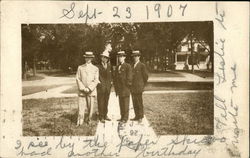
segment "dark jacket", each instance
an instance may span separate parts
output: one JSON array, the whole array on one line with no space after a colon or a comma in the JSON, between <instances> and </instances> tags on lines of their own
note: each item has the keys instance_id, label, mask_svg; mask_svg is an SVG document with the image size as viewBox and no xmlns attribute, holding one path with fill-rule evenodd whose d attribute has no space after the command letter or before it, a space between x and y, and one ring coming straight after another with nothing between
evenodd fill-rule
<instances>
[{"instance_id":1,"label":"dark jacket","mask_svg":"<svg viewBox=\"0 0 250 158\"><path fill-rule=\"evenodd\" d=\"M131 89L131 93L142 93L147 82L148 78L148 72L146 68L145 64L144 64L139 61L136 66L137 67L132 66L133 77Z\"/></svg>"},{"instance_id":2,"label":"dark jacket","mask_svg":"<svg viewBox=\"0 0 250 158\"><path fill-rule=\"evenodd\" d=\"M100 83L97 86L97 93L110 93L110 91L112 83L112 75L111 68L110 64L107 65L107 69L104 68L102 64L101 64L97 66L99 70L99 79Z\"/></svg>"},{"instance_id":3,"label":"dark jacket","mask_svg":"<svg viewBox=\"0 0 250 158\"><path fill-rule=\"evenodd\" d=\"M116 66L115 74L115 78L114 82L116 94L120 96L129 96L130 94L130 89L132 82L132 70L130 65L126 63L123 63L121 66L120 70L118 70L119 66L120 65Z\"/></svg>"}]
</instances>

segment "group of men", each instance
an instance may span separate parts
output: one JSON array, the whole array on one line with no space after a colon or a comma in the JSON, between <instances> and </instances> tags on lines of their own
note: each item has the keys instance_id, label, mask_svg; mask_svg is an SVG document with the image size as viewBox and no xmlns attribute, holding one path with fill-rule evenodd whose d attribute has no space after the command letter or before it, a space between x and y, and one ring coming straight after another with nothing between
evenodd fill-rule
<instances>
[{"instance_id":1,"label":"group of men","mask_svg":"<svg viewBox=\"0 0 250 158\"><path fill-rule=\"evenodd\" d=\"M129 105L130 95L131 93L135 116L135 117L130 120L141 122L144 116L142 95L143 91L148 79L148 73L146 67L140 60L141 55L140 51L132 51L133 63L132 65L125 62L126 57L126 53L123 51L118 52L117 55L119 62L113 73L111 66L109 62L109 52L105 51L101 54L101 63L95 67L91 62L94 57L93 52L85 52L84 56L85 60L85 64L79 66L77 71L76 78L77 83L78 87L78 105L79 109L78 115L77 126L80 126L84 122L89 123L91 120L93 114L94 102L95 97L97 94L98 110L100 122L104 123L111 120L107 115L108 111L108 105L111 88L113 83L115 90L116 94L119 99L120 113L121 117L118 121L122 123L127 123L129 116ZM89 116L84 117L86 108Z\"/></svg>"}]
</instances>

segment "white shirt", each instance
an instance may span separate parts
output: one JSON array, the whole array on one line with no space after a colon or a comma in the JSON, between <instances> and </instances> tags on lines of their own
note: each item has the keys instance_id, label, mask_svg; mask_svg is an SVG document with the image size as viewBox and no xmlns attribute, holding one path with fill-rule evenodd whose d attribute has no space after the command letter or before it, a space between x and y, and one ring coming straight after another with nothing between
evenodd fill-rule
<instances>
[{"instance_id":1,"label":"white shirt","mask_svg":"<svg viewBox=\"0 0 250 158\"><path fill-rule=\"evenodd\" d=\"M123 62L119 64L118 70L120 70L121 66L124 62Z\"/></svg>"},{"instance_id":2,"label":"white shirt","mask_svg":"<svg viewBox=\"0 0 250 158\"><path fill-rule=\"evenodd\" d=\"M107 63L103 62L102 61L102 65L106 70L107 68Z\"/></svg>"},{"instance_id":3,"label":"white shirt","mask_svg":"<svg viewBox=\"0 0 250 158\"><path fill-rule=\"evenodd\" d=\"M139 62L139 59L134 65L134 69Z\"/></svg>"}]
</instances>

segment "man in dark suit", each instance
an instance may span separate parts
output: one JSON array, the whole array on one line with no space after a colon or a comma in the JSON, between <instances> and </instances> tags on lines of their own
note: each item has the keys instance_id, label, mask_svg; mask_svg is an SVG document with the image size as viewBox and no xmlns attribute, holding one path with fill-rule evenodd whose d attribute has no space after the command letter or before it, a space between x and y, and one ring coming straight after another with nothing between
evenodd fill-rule
<instances>
[{"instance_id":1,"label":"man in dark suit","mask_svg":"<svg viewBox=\"0 0 250 158\"><path fill-rule=\"evenodd\" d=\"M117 54L119 62L119 65L116 66L115 76L115 80L114 80L116 95L120 96L119 97L119 102L121 118L121 119L117 120L123 122L121 123L126 123L128 119L129 115L129 103L130 93L130 89L132 82L132 70L130 65L126 63L125 62L126 55L124 51L121 51L117 53Z\"/></svg>"},{"instance_id":2,"label":"man in dark suit","mask_svg":"<svg viewBox=\"0 0 250 158\"><path fill-rule=\"evenodd\" d=\"M133 105L135 114L135 118L134 118L130 120L138 121L139 123L141 122L143 117L144 117L143 104L142 95L143 91L148 79L148 73L146 67L143 63L140 62L140 55L141 55L139 51L133 51L132 54L132 58L133 56L134 63L132 67L133 76L131 90Z\"/></svg>"},{"instance_id":3,"label":"man in dark suit","mask_svg":"<svg viewBox=\"0 0 250 158\"><path fill-rule=\"evenodd\" d=\"M102 64L98 65L99 73L99 80L100 82L97 87L97 100L98 104L99 118L101 123L105 123L105 120L110 121L110 117L109 119L107 115L108 111L108 105L110 93L112 82L111 67L109 63L108 64L109 56L109 52L105 51L100 55L101 57L101 63Z\"/></svg>"}]
</instances>

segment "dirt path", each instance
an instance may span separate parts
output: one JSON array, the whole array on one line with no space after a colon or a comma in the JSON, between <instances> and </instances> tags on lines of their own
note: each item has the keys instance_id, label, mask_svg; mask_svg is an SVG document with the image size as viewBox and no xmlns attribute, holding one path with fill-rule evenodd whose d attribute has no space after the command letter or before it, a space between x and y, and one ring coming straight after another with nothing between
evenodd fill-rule
<instances>
[{"instance_id":1,"label":"dirt path","mask_svg":"<svg viewBox=\"0 0 250 158\"><path fill-rule=\"evenodd\" d=\"M22 85L23 87L28 86L39 86L56 85L60 85L60 84L64 85L69 84L76 83L75 78L73 77L54 77L48 76L44 74L39 74L39 75L45 78L41 80L27 81L22 81Z\"/></svg>"},{"instance_id":2,"label":"dirt path","mask_svg":"<svg viewBox=\"0 0 250 158\"><path fill-rule=\"evenodd\" d=\"M63 91L68 89L72 87L72 85L64 85L66 86L62 86L55 88L49 89L45 91L35 93L28 95L22 96L22 99L41 99L54 98L69 97L73 97L77 96L76 92L74 95L74 93L70 94L66 94L62 93Z\"/></svg>"}]
</instances>

